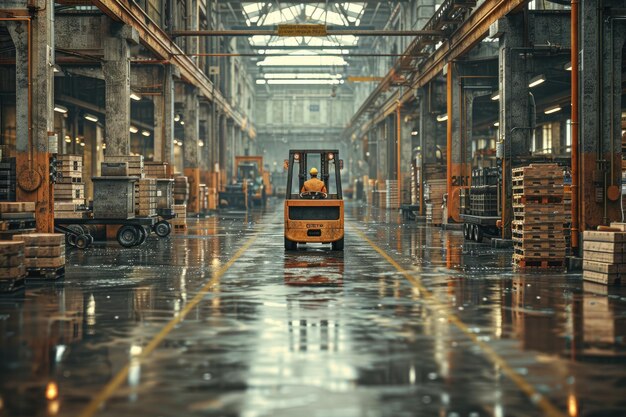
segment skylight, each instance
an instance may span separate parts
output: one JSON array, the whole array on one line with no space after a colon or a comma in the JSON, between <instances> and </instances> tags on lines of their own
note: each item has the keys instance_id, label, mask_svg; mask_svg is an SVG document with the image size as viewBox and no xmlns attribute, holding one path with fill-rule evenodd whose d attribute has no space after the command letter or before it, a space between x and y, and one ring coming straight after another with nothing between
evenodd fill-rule
<instances>
[{"instance_id":1,"label":"skylight","mask_svg":"<svg viewBox=\"0 0 626 417\"><path fill-rule=\"evenodd\" d=\"M287 55L285 56L267 56L264 60L257 63L257 66L292 66L296 67L301 66L345 66L349 64L342 58L334 56L317 56L319 55L304 56L300 55L296 56Z\"/></svg>"}]
</instances>

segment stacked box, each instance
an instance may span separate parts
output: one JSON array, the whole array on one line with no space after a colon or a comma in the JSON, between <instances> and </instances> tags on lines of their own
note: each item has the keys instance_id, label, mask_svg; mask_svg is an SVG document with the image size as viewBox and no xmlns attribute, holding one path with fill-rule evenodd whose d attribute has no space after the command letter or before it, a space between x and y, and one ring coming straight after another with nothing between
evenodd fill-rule
<instances>
[{"instance_id":1,"label":"stacked box","mask_svg":"<svg viewBox=\"0 0 626 417\"><path fill-rule=\"evenodd\" d=\"M25 234L18 236L14 236L14 240L18 240L23 241L25 245L24 252L24 263L29 274L35 270L50 269L57 269L65 267L65 235L58 233L33 233L31 234Z\"/></svg>"},{"instance_id":2,"label":"stacked box","mask_svg":"<svg viewBox=\"0 0 626 417\"><path fill-rule=\"evenodd\" d=\"M542 269L553 268L560 269L564 268L565 252L565 243L563 231L565 219L563 207L563 170L555 164L532 164L526 167L512 169L514 219L512 223L512 230L514 246L513 264L522 269Z\"/></svg>"},{"instance_id":3,"label":"stacked box","mask_svg":"<svg viewBox=\"0 0 626 417\"><path fill-rule=\"evenodd\" d=\"M170 224L176 228L185 228L187 224L186 220L186 216L187 210L185 204L174 204L172 207L175 217L169 220Z\"/></svg>"},{"instance_id":4,"label":"stacked box","mask_svg":"<svg viewBox=\"0 0 626 417\"><path fill-rule=\"evenodd\" d=\"M583 238L583 280L590 281L606 285L612 285L621 282L621 274L626 274L626 232L621 231L617 232L603 231L584 231Z\"/></svg>"},{"instance_id":5,"label":"stacked box","mask_svg":"<svg viewBox=\"0 0 626 417\"><path fill-rule=\"evenodd\" d=\"M176 176L174 179L174 186L173 193L174 199L176 204L186 205L189 197L189 185L188 180L186 176Z\"/></svg>"},{"instance_id":6,"label":"stacked box","mask_svg":"<svg viewBox=\"0 0 626 417\"><path fill-rule=\"evenodd\" d=\"M146 178L150 178L165 179L169 178L167 171L167 163L161 162L144 162L144 173Z\"/></svg>"},{"instance_id":7,"label":"stacked box","mask_svg":"<svg viewBox=\"0 0 626 417\"><path fill-rule=\"evenodd\" d=\"M145 178L144 169L144 159L142 155L123 155L113 156L107 155L104 159L104 163L118 164L126 162L128 163L128 176L134 177Z\"/></svg>"},{"instance_id":8,"label":"stacked box","mask_svg":"<svg viewBox=\"0 0 626 417\"><path fill-rule=\"evenodd\" d=\"M204 212L208 210L208 188L206 184L200 184L199 187L199 202L200 212Z\"/></svg>"},{"instance_id":9,"label":"stacked box","mask_svg":"<svg viewBox=\"0 0 626 417\"><path fill-rule=\"evenodd\" d=\"M16 200L16 158L3 158L0 164L0 201L12 202Z\"/></svg>"},{"instance_id":10,"label":"stacked box","mask_svg":"<svg viewBox=\"0 0 626 417\"><path fill-rule=\"evenodd\" d=\"M447 179L431 179L426 182L425 193L424 197L426 202L427 215L426 222L435 225L441 225L443 222L443 198L447 191Z\"/></svg>"},{"instance_id":11,"label":"stacked box","mask_svg":"<svg viewBox=\"0 0 626 417\"><path fill-rule=\"evenodd\" d=\"M57 158L57 167L58 177L54 187L54 210L56 218L83 218L87 216L87 211L85 205L85 186L82 175L83 167L83 157L80 155L59 155Z\"/></svg>"},{"instance_id":12,"label":"stacked box","mask_svg":"<svg viewBox=\"0 0 626 417\"><path fill-rule=\"evenodd\" d=\"M4 281L15 280L20 280L26 275L26 271L24 263L24 248L25 246L23 241L2 241L0 244L0 287L5 288Z\"/></svg>"},{"instance_id":13,"label":"stacked box","mask_svg":"<svg viewBox=\"0 0 626 417\"><path fill-rule=\"evenodd\" d=\"M157 180L153 178L146 178L140 179L135 183L135 214L140 217L150 217L156 215L157 201Z\"/></svg>"},{"instance_id":14,"label":"stacked box","mask_svg":"<svg viewBox=\"0 0 626 417\"><path fill-rule=\"evenodd\" d=\"M398 180L386 180L386 205L385 203L387 209L399 209L399 199Z\"/></svg>"},{"instance_id":15,"label":"stacked box","mask_svg":"<svg viewBox=\"0 0 626 417\"><path fill-rule=\"evenodd\" d=\"M34 230L36 226L35 215L35 202L0 202L0 234L8 235L8 239L10 240L13 234L26 232Z\"/></svg>"}]
</instances>

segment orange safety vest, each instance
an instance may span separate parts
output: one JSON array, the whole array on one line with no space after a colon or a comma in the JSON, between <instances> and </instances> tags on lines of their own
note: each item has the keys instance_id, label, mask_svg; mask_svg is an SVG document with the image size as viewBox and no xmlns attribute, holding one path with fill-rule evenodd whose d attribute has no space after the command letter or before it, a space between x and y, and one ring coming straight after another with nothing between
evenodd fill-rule
<instances>
[{"instance_id":1,"label":"orange safety vest","mask_svg":"<svg viewBox=\"0 0 626 417\"><path fill-rule=\"evenodd\" d=\"M314 177L305 182L301 190L301 192L320 192L327 193L327 190L325 186L324 182Z\"/></svg>"}]
</instances>

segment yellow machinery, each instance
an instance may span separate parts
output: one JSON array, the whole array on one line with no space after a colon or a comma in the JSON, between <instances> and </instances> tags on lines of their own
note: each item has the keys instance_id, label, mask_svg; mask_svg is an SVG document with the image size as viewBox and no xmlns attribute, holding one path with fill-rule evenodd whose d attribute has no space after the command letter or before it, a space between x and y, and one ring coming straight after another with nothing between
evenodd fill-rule
<instances>
[{"instance_id":1,"label":"yellow machinery","mask_svg":"<svg viewBox=\"0 0 626 417\"><path fill-rule=\"evenodd\" d=\"M342 193L340 172L342 163L338 158L338 150L290 150L289 159L285 161L285 166L288 170L286 196L284 208L284 240L285 250L295 250L298 243L332 243L332 250L343 250L344 244L344 204ZM327 193L315 192L300 192L307 178L309 168L316 167L319 172L319 177L326 185Z\"/></svg>"},{"instance_id":2,"label":"yellow machinery","mask_svg":"<svg viewBox=\"0 0 626 417\"><path fill-rule=\"evenodd\" d=\"M271 186L269 172L263 169L263 156L235 156L235 173L232 183L227 185L225 191L220 192L220 205L224 207L240 208L246 209L252 205L265 207L268 195L271 195Z\"/></svg>"}]
</instances>

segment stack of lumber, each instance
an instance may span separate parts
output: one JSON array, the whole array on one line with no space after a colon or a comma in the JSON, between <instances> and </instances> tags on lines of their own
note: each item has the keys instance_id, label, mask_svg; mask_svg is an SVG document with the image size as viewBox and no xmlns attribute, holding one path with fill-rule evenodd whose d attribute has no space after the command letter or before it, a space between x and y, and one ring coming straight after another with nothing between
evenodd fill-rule
<instances>
[{"instance_id":1,"label":"stack of lumber","mask_svg":"<svg viewBox=\"0 0 626 417\"><path fill-rule=\"evenodd\" d=\"M387 209L399 209L399 199L398 180L386 180L386 205L385 205Z\"/></svg>"},{"instance_id":2,"label":"stack of lumber","mask_svg":"<svg viewBox=\"0 0 626 417\"><path fill-rule=\"evenodd\" d=\"M8 235L6 239L10 240L12 235L14 234L32 231L36 228L35 215L35 202L0 202L0 235Z\"/></svg>"},{"instance_id":3,"label":"stack of lumber","mask_svg":"<svg viewBox=\"0 0 626 417\"><path fill-rule=\"evenodd\" d=\"M187 177L185 176L176 176L174 179L174 187L173 191L174 199L176 204L186 205L189 197L189 189L190 189Z\"/></svg>"},{"instance_id":4,"label":"stack of lumber","mask_svg":"<svg viewBox=\"0 0 626 417\"><path fill-rule=\"evenodd\" d=\"M426 206L427 212L426 216L427 223L429 223L438 226L443 223L443 200L444 196L447 192L447 179L431 179L426 182L425 193L424 197L427 203ZM430 216L428 215L430 210Z\"/></svg>"},{"instance_id":5,"label":"stack of lumber","mask_svg":"<svg viewBox=\"0 0 626 417\"><path fill-rule=\"evenodd\" d=\"M144 169L144 161L143 155L123 155L111 156L107 155L104 159L104 163L119 164L126 162L128 165L128 176L134 177L145 178Z\"/></svg>"},{"instance_id":6,"label":"stack of lumber","mask_svg":"<svg viewBox=\"0 0 626 417\"><path fill-rule=\"evenodd\" d=\"M0 163L0 201L7 201L11 202L16 200L16 158L4 158Z\"/></svg>"},{"instance_id":7,"label":"stack of lumber","mask_svg":"<svg viewBox=\"0 0 626 417\"><path fill-rule=\"evenodd\" d=\"M65 235L58 233L33 233L14 236L14 240L23 242L25 246L24 251L24 261L28 274L32 276L43 270L56 270L65 267Z\"/></svg>"},{"instance_id":8,"label":"stack of lumber","mask_svg":"<svg viewBox=\"0 0 626 417\"><path fill-rule=\"evenodd\" d=\"M167 171L167 163L161 162L144 162L144 173L146 178L150 178L165 179L169 178Z\"/></svg>"},{"instance_id":9,"label":"stack of lumber","mask_svg":"<svg viewBox=\"0 0 626 417\"><path fill-rule=\"evenodd\" d=\"M15 289L15 286L11 284L16 281L22 281L26 274L24 262L24 248L25 246L23 241L2 241L0 244L0 292L10 291Z\"/></svg>"},{"instance_id":10,"label":"stack of lumber","mask_svg":"<svg viewBox=\"0 0 626 417\"><path fill-rule=\"evenodd\" d=\"M626 274L626 223L611 224L613 231L584 231L583 237L584 241L583 248L583 280L606 285L611 285L620 283L622 274Z\"/></svg>"},{"instance_id":11,"label":"stack of lumber","mask_svg":"<svg viewBox=\"0 0 626 417\"><path fill-rule=\"evenodd\" d=\"M83 167L83 157L80 155L59 155L57 158L57 169L58 175L56 183L54 185L54 209L56 218L82 218L86 216L85 206L85 186L82 175Z\"/></svg>"},{"instance_id":12,"label":"stack of lumber","mask_svg":"<svg viewBox=\"0 0 626 417\"><path fill-rule=\"evenodd\" d=\"M565 219L563 208L563 170L555 164L532 164L529 166L513 169L512 177L513 189L513 203L514 219L512 223L512 228L514 247L513 261L516 266L521 269L563 269L565 259L565 242L563 232L563 226Z\"/></svg>"},{"instance_id":13,"label":"stack of lumber","mask_svg":"<svg viewBox=\"0 0 626 417\"><path fill-rule=\"evenodd\" d=\"M141 217L150 217L156 215L157 203L157 182L155 178L143 178L136 181L135 184L135 215Z\"/></svg>"},{"instance_id":14,"label":"stack of lumber","mask_svg":"<svg viewBox=\"0 0 626 417\"><path fill-rule=\"evenodd\" d=\"M187 225L187 211L186 204L175 204L172 206L173 212L174 210L175 217L170 220L169 221L176 231L176 229L185 229Z\"/></svg>"}]
</instances>

